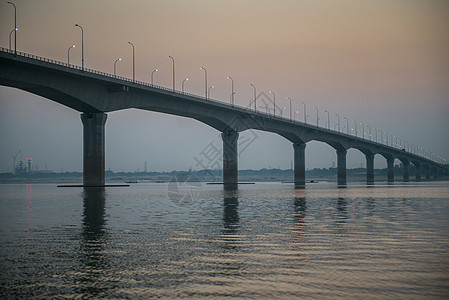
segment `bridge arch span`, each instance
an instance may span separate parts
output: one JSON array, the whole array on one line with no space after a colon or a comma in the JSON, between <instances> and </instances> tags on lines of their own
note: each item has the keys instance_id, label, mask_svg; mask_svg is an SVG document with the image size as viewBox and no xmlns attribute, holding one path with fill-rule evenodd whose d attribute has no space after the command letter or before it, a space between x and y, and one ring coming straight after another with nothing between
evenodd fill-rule
<instances>
[{"instance_id":1,"label":"bridge arch span","mask_svg":"<svg viewBox=\"0 0 449 300\"><path fill-rule=\"evenodd\" d=\"M24 53L12 53L2 48L0 52L0 85L15 87L47 98L83 113L84 133L88 135L87 140L94 139L94 135L104 135L104 125L106 118L106 113L131 108L141 109L191 118L206 124L222 133L224 150L223 163L233 168L232 173L236 174L236 162L231 161L237 159L237 140L240 132L249 129L257 129L277 133L291 142L294 148L295 166L295 182L304 183L304 156L306 143L313 140L324 142L336 150L338 159L339 171L339 176L346 184L346 154L348 149L355 148L359 150L365 155L367 162L367 178L370 183L373 167L374 155L381 151L388 153L394 158L400 159L404 166L404 179L408 180L408 167L411 161L421 162L429 165L429 170L437 177L439 169L448 167L415 153L405 152L392 145L385 145L372 140L324 128L273 116L246 108L230 106L227 101L216 101L174 90L108 74L94 70L84 69ZM104 151L104 143L99 142L88 149L99 152ZM102 153L97 153L98 159L92 160L92 164L98 164L97 168L101 168ZM100 174L98 179L86 184L104 184L104 177ZM229 182L237 185L237 179L234 175ZM387 162L392 160L387 156Z\"/></svg>"}]
</instances>

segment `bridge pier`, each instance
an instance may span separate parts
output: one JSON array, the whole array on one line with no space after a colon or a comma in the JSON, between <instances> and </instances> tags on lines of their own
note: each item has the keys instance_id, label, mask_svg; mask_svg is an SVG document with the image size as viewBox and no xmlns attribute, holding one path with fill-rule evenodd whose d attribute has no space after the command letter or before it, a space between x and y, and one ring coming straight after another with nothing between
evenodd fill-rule
<instances>
[{"instance_id":1,"label":"bridge pier","mask_svg":"<svg viewBox=\"0 0 449 300\"><path fill-rule=\"evenodd\" d=\"M410 164L407 160L407 162L403 162L403 182L409 182L409 168Z\"/></svg>"},{"instance_id":2,"label":"bridge pier","mask_svg":"<svg viewBox=\"0 0 449 300\"><path fill-rule=\"evenodd\" d=\"M346 185L346 158L347 150L343 149L340 149L336 151L337 153L337 184L340 185Z\"/></svg>"},{"instance_id":3,"label":"bridge pier","mask_svg":"<svg viewBox=\"0 0 449 300\"><path fill-rule=\"evenodd\" d=\"M438 170L434 168L432 170L433 176L433 180L438 180Z\"/></svg>"},{"instance_id":4,"label":"bridge pier","mask_svg":"<svg viewBox=\"0 0 449 300\"><path fill-rule=\"evenodd\" d=\"M83 125L83 186L105 186L105 125L107 117L106 113L82 113L81 118Z\"/></svg>"},{"instance_id":5,"label":"bridge pier","mask_svg":"<svg viewBox=\"0 0 449 300\"><path fill-rule=\"evenodd\" d=\"M305 151L306 143L297 142L293 143L294 153L294 182L295 188L304 188L305 186Z\"/></svg>"},{"instance_id":6,"label":"bridge pier","mask_svg":"<svg viewBox=\"0 0 449 300\"><path fill-rule=\"evenodd\" d=\"M374 156L373 154L369 154L367 155L366 156L366 164L367 184L374 184Z\"/></svg>"},{"instance_id":7,"label":"bridge pier","mask_svg":"<svg viewBox=\"0 0 449 300\"><path fill-rule=\"evenodd\" d=\"M417 181L421 181L421 165L419 164L414 164L415 166L415 180Z\"/></svg>"},{"instance_id":8,"label":"bridge pier","mask_svg":"<svg viewBox=\"0 0 449 300\"><path fill-rule=\"evenodd\" d=\"M388 158L387 161L387 180L389 183L393 183L394 181L394 158Z\"/></svg>"},{"instance_id":9,"label":"bridge pier","mask_svg":"<svg viewBox=\"0 0 449 300\"><path fill-rule=\"evenodd\" d=\"M221 134L223 142L223 181L224 187L229 188L236 188L238 183L238 153L237 144L239 133L231 129L227 129Z\"/></svg>"},{"instance_id":10,"label":"bridge pier","mask_svg":"<svg viewBox=\"0 0 449 300\"><path fill-rule=\"evenodd\" d=\"M425 178L426 180L430 180L431 178L431 171L429 166L425 165L424 167L425 171Z\"/></svg>"}]
</instances>

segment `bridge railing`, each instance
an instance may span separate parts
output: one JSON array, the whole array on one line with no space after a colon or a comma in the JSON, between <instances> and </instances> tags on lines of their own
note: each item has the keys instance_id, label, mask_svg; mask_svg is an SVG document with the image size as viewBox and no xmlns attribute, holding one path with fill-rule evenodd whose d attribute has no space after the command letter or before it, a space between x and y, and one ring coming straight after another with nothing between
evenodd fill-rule
<instances>
[{"instance_id":1,"label":"bridge railing","mask_svg":"<svg viewBox=\"0 0 449 300\"><path fill-rule=\"evenodd\" d=\"M191 97L201 100L210 101L220 105L224 104L223 102L218 100L185 92L175 90L165 87L148 83L143 81L133 80L129 78L87 68L82 68L81 66L55 60L23 52L11 50L6 48L0 47L0 51L31 59L65 67L68 68L102 76L140 85L159 89L168 92ZM402 151L407 151L412 154L416 155L423 158L431 160L438 163L438 161L431 155L424 154L424 152L417 151L414 147L407 147L407 149L401 145L394 143L388 144L388 135L386 144L383 139L380 143L372 140L370 134L370 139L365 138L365 136L356 136L356 133L350 134L324 127L317 123L316 127L323 131L327 131L331 133L339 133L339 134L358 138ZM312 124L297 120L293 121L285 116L275 116L268 114L263 115L277 119L281 119L288 122L297 123L309 126L314 127ZM255 111L248 106L232 105L251 112ZM440 160L445 161L442 157L437 156ZM255 112L264 114L258 110Z\"/></svg>"}]
</instances>

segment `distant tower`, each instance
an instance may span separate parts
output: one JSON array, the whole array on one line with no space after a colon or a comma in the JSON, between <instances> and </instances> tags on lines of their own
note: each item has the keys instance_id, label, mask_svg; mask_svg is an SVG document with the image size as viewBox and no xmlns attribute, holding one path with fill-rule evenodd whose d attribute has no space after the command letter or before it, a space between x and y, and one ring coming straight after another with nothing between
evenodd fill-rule
<instances>
[{"instance_id":1,"label":"distant tower","mask_svg":"<svg viewBox=\"0 0 449 300\"><path fill-rule=\"evenodd\" d=\"M28 173L32 172L32 160L31 158L27 158L27 171Z\"/></svg>"}]
</instances>

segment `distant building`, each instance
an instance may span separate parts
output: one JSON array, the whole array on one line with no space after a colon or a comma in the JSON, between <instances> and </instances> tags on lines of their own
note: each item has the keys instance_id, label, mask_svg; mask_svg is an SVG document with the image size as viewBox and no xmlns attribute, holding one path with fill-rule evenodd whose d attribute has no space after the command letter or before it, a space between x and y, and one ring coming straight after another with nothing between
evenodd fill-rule
<instances>
[{"instance_id":1,"label":"distant building","mask_svg":"<svg viewBox=\"0 0 449 300\"><path fill-rule=\"evenodd\" d=\"M18 175L23 175L27 173L27 168L23 161L19 161L17 165L15 167L15 174Z\"/></svg>"},{"instance_id":2,"label":"distant building","mask_svg":"<svg viewBox=\"0 0 449 300\"><path fill-rule=\"evenodd\" d=\"M29 174L32 170L32 160L31 158L27 158L27 171Z\"/></svg>"}]
</instances>

